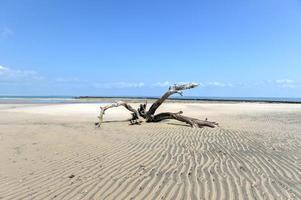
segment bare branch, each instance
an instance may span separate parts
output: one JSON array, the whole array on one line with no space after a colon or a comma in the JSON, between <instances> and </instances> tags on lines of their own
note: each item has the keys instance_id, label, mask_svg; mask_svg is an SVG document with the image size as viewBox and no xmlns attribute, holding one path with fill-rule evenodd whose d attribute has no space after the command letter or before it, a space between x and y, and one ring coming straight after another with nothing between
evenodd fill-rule
<instances>
[{"instance_id":1,"label":"bare branch","mask_svg":"<svg viewBox=\"0 0 301 200\"><path fill-rule=\"evenodd\" d=\"M170 96L176 93L182 95L184 89L185 90L194 88L198 86L198 84L191 83L187 83L189 84L175 85L168 88L170 89L155 102L152 105L146 114L146 120L148 121L152 121L152 117L155 113L159 106Z\"/></svg>"},{"instance_id":2,"label":"bare branch","mask_svg":"<svg viewBox=\"0 0 301 200\"><path fill-rule=\"evenodd\" d=\"M153 118L152 122L157 122L168 119L172 119L187 123L188 124L192 127L202 128L203 127L209 127L213 128L217 126L218 124L219 123L207 121L207 119L205 120L200 120L198 119L185 116L182 115L183 112L181 111L177 113L175 113L167 112L158 114L154 116L153 116L152 120Z\"/></svg>"},{"instance_id":3,"label":"bare branch","mask_svg":"<svg viewBox=\"0 0 301 200\"><path fill-rule=\"evenodd\" d=\"M116 102L111 104L112 105L100 106L100 113L98 117L99 118L99 122L95 123L96 126L99 127L103 121L103 115L104 115L106 110L115 107L124 106L126 109L132 112L132 119L130 120L131 124L138 124L139 122L138 123L139 116L138 111L128 104L126 102L122 101L120 101Z\"/></svg>"}]
</instances>

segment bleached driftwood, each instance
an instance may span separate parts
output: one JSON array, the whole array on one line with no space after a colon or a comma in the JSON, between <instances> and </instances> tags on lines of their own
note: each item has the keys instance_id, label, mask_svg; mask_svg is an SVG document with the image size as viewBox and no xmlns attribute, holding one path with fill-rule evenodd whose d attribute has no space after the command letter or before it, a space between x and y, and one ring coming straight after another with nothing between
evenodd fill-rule
<instances>
[{"instance_id":1,"label":"bleached driftwood","mask_svg":"<svg viewBox=\"0 0 301 200\"><path fill-rule=\"evenodd\" d=\"M103 121L103 116L106 110L110 108L116 107L123 106L128 110L132 112L132 117L130 120L131 124L139 124L142 122L139 117L143 118L147 122L157 122L169 119L172 119L187 123L192 127L201 128L206 126L213 128L219 124L215 122L211 122L207 120L202 120L185 116L184 116L182 111L176 113L166 112L155 114L156 111L168 97L176 93L182 95L184 90L191 89L197 87L199 84L189 83L188 84L184 84L171 86L167 92L166 92L157 100L150 106L149 110L147 110L147 101L145 104L141 104L137 110L132 107L124 101L119 101L110 105L100 107L101 110L99 116L99 122L95 124L99 127Z\"/></svg>"},{"instance_id":2,"label":"bleached driftwood","mask_svg":"<svg viewBox=\"0 0 301 200\"><path fill-rule=\"evenodd\" d=\"M141 123L137 120L139 120L139 115L136 109L135 109L131 106L125 102L123 101L119 101L117 102L110 104L112 105L100 106L100 112L98 117L99 119L100 120L96 123L94 124L98 127L100 127L100 126L103 121L103 115L104 115L106 110L115 107L124 106L125 108L131 112L132 112L132 118L130 120L131 124L137 124Z\"/></svg>"}]
</instances>

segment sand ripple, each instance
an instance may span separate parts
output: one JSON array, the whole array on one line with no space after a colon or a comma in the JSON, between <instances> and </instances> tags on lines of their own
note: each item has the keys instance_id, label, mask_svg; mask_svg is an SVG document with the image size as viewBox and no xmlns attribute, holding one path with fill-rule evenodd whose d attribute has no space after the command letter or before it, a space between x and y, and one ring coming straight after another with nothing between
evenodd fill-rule
<instances>
[{"instance_id":1,"label":"sand ripple","mask_svg":"<svg viewBox=\"0 0 301 200\"><path fill-rule=\"evenodd\" d=\"M68 159L57 161L49 161L46 167L32 174L12 180L3 177L0 181L0 195L2 199L127 199L264 199L301 199L301 166L300 159L293 155L287 156L281 151L277 151L277 144L268 144L261 141L257 134L257 130L248 131L243 129L233 130L220 127L215 129L193 129L183 126L160 124L147 124L142 127L135 127L124 130L128 132L134 130L129 140L117 143L113 146L86 146L76 153L71 153ZM300 146L294 144L287 150L291 151L300 152ZM113 125L107 123L107 127ZM70 178L71 174L75 176Z\"/></svg>"}]
</instances>

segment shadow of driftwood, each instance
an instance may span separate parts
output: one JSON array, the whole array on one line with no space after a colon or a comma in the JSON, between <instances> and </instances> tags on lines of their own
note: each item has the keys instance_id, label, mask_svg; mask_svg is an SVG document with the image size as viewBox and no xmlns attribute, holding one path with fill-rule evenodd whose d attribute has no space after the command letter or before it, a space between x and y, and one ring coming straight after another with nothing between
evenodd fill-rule
<instances>
[{"instance_id":1,"label":"shadow of driftwood","mask_svg":"<svg viewBox=\"0 0 301 200\"><path fill-rule=\"evenodd\" d=\"M129 122L129 120L110 120L108 121L104 121L101 123L111 123L124 122Z\"/></svg>"},{"instance_id":2,"label":"shadow of driftwood","mask_svg":"<svg viewBox=\"0 0 301 200\"><path fill-rule=\"evenodd\" d=\"M178 126L191 127L187 124L182 124L169 122L169 123L166 124L171 125Z\"/></svg>"},{"instance_id":3,"label":"shadow of driftwood","mask_svg":"<svg viewBox=\"0 0 301 200\"><path fill-rule=\"evenodd\" d=\"M112 123L125 122L129 122L129 120L110 120L108 121L104 121L100 124ZM100 126L99 122L95 122L94 125L98 127Z\"/></svg>"},{"instance_id":4,"label":"shadow of driftwood","mask_svg":"<svg viewBox=\"0 0 301 200\"><path fill-rule=\"evenodd\" d=\"M116 123L121 122L129 122L129 120L110 120L108 121L103 121L102 124ZM176 126L191 127L187 124L183 124L170 122L165 123L167 122L158 122L160 123L164 123L170 125ZM96 122L95 125L98 125L98 122Z\"/></svg>"}]
</instances>

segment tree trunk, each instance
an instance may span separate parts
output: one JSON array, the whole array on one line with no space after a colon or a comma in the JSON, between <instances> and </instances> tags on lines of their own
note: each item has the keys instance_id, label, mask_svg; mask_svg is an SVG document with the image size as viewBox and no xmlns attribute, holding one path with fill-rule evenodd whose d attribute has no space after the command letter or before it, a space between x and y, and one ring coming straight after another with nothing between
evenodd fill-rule
<instances>
[{"instance_id":1,"label":"tree trunk","mask_svg":"<svg viewBox=\"0 0 301 200\"><path fill-rule=\"evenodd\" d=\"M153 115L154 115L156 111L163 102L170 96L176 93L180 94L182 97L183 90L194 88L198 86L198 84L188 83L190 84L177 85L171 86L168 91L164 94L155 102L152 105L146 114L146 120L148 121L152 121Z\"/></svg>"},{"instance_id":2,"label":"tree trunk","mask_svg":"<svg viewBox=\"0 0 301 200\"><path fill-rule=\"evenodd\" d=\"M183 112L181 111L177 113L175 113L167 112L158 114L154 116L152 122L158 122L169 119L172 119L187 123L188 124L192 127L201 128L207 126L205 127L209 127L213 128L219 124L215 122L211 122L206 120L201 120L194 118L189 117L181 115Z\"/></svg>"}]
</instances>

